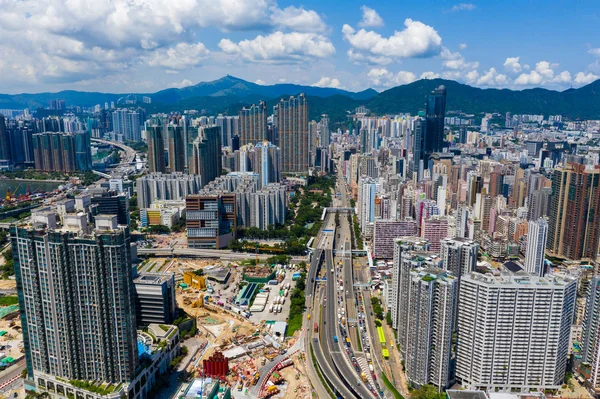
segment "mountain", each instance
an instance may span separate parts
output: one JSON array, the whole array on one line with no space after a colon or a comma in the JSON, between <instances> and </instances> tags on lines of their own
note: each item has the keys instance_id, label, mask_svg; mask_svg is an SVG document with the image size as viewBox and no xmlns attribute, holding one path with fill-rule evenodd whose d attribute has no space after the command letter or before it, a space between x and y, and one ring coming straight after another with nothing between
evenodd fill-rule
<instances>
[{"instance_id":1,"label":"mountain","mask_svg":"<svg viewBox=\"0 0 600 399\"><path fill-rule=\"evenodd\" d=\"M154 103L158 103L166 105L174 104L191 98L214 97L235 97L241 99L251 99L255 102L261 99L266 100L278 97L293 95L304 93L308 96L323 97L328 97L336 95L342 95L352 99L368 99L378 94L376 90L370 89L356 93L334 88L325 88L313 86L305 86L293 84L260 85L228 75L215 81L201 82L195 85L182 88L172 88L159 91L155 93L140 93L135 95L150 97ZM126 97L128 94L122 94L74 91L70 90L53 93L21 94L12 95L6 94L0 94L0 109L22 108L26 107L32 109L48 106L51 100L60 99L65 100L67 105L78 105L88 107L107 102L117 102L119 98ZM231 103L231 99L223 101L215 101L220 104L224 102Z\"/></svg>"},{"instance_id":2,"label":"mountain","mask_svg":"<svg viewBox=\"0 0 600 399\"><path fill-rule=\"evenodd\" d=\"M279 99L304 92L309 100L309 118L318 120L321 114L327 113L333 122L341 122L358 106L364 105L375 115L406 113L414 114L424 109L427 94L440 85L445 85L447 89L447 111L459 111L476 114L488 112L531 114L558 114L574 119L600 119L600 79L578 89L569 89L562 92L538 88L517 91L506 89L482 89L444 79L419 80L409 84L395 87L379 93L372 89L356 93L338 89L290 84L260 85L228 75L215 81L205 82L179 89L173 88L142 95L152 97L152 104L141 104L150 112L165 112L189 109L203 110L211 114L221 113L236 115L241 107L265 100L270 109ZM56 93L24 94L12 95L0 94L0 108L28 108L46 107L51 99L64 99L67 104L90 106L118 100L127 94L63 91Z\"/></svg>"}]
</instances>

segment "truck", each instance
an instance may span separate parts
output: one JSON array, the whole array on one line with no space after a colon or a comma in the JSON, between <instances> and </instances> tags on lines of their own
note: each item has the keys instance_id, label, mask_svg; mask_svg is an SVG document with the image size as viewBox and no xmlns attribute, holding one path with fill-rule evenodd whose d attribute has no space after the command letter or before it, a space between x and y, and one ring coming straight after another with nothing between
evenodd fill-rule
<instances>
[{"instance_id":1,"label":"truck","mask_svg":"<svg viewBox=\"0 0 600 399\"><path fill-rule=\"evenodd\" d=\"M367 382L367 377L365 373L363 372L361 372L361 377L363 382Z\"/></svg>"},{"instance_id":2,"label":"truck","mask_svg":"<svg viewBox=\"0 0 600 399\"><path fill-rule=\"evenodd\" d=\"M318 325L315 321L314 326L314 333L318 333Z\"/></svg>"},{"instance_id":3,"label":"truck","mask_svg":"<svg viewBox=\"0 0 600 399\"><path fill-rule=\"evenodd\" d=\"M333 339L335 344L336 343L338 342L338 338L337 335L334 335Z\"/></svg>"}]
</instances>

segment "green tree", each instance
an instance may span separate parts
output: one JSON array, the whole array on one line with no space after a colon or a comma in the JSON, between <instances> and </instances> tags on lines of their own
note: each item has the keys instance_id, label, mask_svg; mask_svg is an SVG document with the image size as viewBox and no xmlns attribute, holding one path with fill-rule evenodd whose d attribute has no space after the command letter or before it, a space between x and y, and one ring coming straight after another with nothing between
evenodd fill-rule
<instances>
[{"instance_id":1,"label":"green tree","mask_svg":"<svg viewBox=\"0 0 600 399\"><path fill-rule=\"evenodd\" d=\"M412 391L411 398L414 399L445 399L446 397L445 393L440 393L435 386L427 384L417 389Z\"/></svg>"}]
</instances>

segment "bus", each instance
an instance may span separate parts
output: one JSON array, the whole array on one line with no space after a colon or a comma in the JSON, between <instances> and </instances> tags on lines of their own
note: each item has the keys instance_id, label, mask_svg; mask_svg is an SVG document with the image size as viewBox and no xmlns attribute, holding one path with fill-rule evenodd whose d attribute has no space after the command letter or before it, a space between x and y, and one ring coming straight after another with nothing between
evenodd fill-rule
<instances>
[{"instance_id":1,"label":"bus","mask_svg":"<svg viewBox=\"0 0 600 399\"><path fill-rule=\"evenodd\" d=\"M377 327L380 344L381 343L383 347L386 343L385 335L382 327Z\"/></svg>"},{"instance_id":2,"label":"bus","mask_svg":"<svg viewBox=\"0 0 600 399\"><path fill-rule=\"evenodd\" d=\"M385 359L389 359L389 352L387 348L383 348L382 350L382 354Z\"/></svg>"}]
</instances>

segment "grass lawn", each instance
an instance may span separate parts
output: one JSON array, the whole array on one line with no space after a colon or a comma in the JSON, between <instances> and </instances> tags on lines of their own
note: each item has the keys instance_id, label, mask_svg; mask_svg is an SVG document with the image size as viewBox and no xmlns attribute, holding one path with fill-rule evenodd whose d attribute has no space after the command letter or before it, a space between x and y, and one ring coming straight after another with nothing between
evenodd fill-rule
<instances>
[{"instance_id":1,"label":"grass lawn","mask_svg":"<svg viewBox=\"0 0 600 399\"><path fill-rule=\"evenodd\" d=\"M288 320L288 324L287 329L286 336L293 336L294 333L302 327L303 313L295 313L297 314L290 315L290 317Z\"/></svg>"},{"instance_id":2,"label":"grass lawn","mask_svg":"<svg viewBox=\"0 0 600 399\"><path fill-rule=\"evenodd\" d=\"M4 296L0 297L0 306L7 306L14 305L18 304L18 297L16 296Z\"/></svg>"},{"instance_id":3,"label":"grass lawn","mask_svg":"<svg viewBox=\"0 0 600 399\"><path fill-rule=\"evenodd\" d=\"M405 399L389 380L386 375L382 371L382 379L386 387L392 392L393 396L397 399Z\"/></svg>"}]
</instances>

